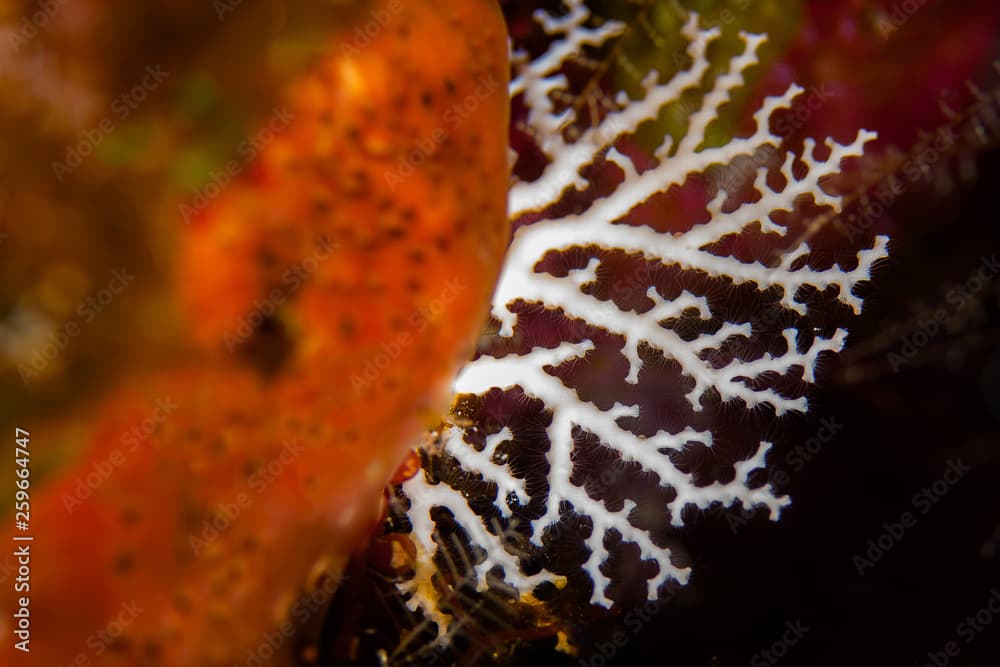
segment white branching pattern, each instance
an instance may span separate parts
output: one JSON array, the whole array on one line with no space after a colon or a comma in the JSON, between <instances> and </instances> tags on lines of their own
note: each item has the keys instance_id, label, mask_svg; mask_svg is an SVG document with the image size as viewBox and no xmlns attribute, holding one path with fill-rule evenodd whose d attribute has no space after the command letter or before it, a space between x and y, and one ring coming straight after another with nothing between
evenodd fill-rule
<instances>
[{"instance_id":1,"label":"white branching pattern","mask_svg":"<svg viewBox=\"0 0 1000 667\"><path fill-rule=\"evenodd\" d=\"M491 307L502 338L516 336L526 304L546 308L619 342L628 369L624 382L638 384L650 349L676 366L692 385L685 398L694 413L703 410L705 397L781 413L806 410L805 395L787 395L770 379L801 375L803 383L812 383L818 355L842 349L847 332L839 328L826 338L818 331L784 328L785 352L746 359L733 354L718 362L721 348L737 339L754 340L753 323L721 321L706 296L683 290L669 298L648 285L649 309L626 309L593 293L607 253L618 253L694 275L781 295L777 305L791 317L808 315L809 305L803 296L811 287L859 313L862 304L854 288L869 277L873 263L886 255L886 238L878 237L871 248L860 250L850 268L835 264L819 269L810 266L811 247L806 241L780 251L790 230L774 220L774 213L794 210L796 200L811 198L816 206L838 211L842 202L820 186L826 177L838 173L842 160L860 155L873 134L863 130L846 146L829 141L821 154L808 139L800 156L789 154L780 168L780 186L771 185L765 166L756 171L754 200L723 210L731 194L721 189L706 206L710 220L675 235L628 222L629 214L654 195L684 184L689 177L767 147L777 151L783 140L769 130L771 115L789 105L803 90L794 85L781 96L766 99L754 115L756 131L717 147L706 147L706 129L755 63L762 36L743 34L744 48L712 82L707 52L719 30L699 28L695 16L684 27L690 66L663 83L655 72L645 78L640 100L619 94L614 107L586 128L573 108L559 102L570 91L563 67L585 47L601 47L621 34L626 26L612 21L590 28L590 13L580 0L571 0L564 15L556 17L540 12L537 19L551 40L546 52L532 60L518 53L521 66L509 90L527 106L526 124L548 162L539 178L514 183L509 197L512 219L545 211L588 188L583 172L600 162L612 162L622 173L622 183L578 213L545 216L516 230ZM616 403L610 408L586 401L559 370L589 357L597 343L586 339L495 356L483 356L467 365L454 384L457 395L517 390L542 402L549 413L546 488L524 546L543 550L543 538L555 535L568 509L592 522L583 568L594 583L590 602L610 607L606 538L614 534L638 546L642 559L657 563L659 570L648 582L648 597L653 600L670 579L686 583L690 570L674 565L671 552L631 518L637 503L627 498L620 510L573 482L577 430L590 434L622 460L656 476L656 483L676 494L665 509L673 526L683 526L682 511L688 506L704 509L713 504L767 507L773 520L788 502L769 485L753 486L749 475L764 466L770 443L762 441L746 460L735 462L732 480L701 485L673 463L670 453L693 447L712 448L713 432L691 428L642 436L624 425L638 418L644 406ZM418 554L416 576L402 585L412 609L421 608L443 631L448 624L432 584L433 557L438 548L431 510L444 507L483 555L475 567L475 584L485 589L488 574L524 595L545 581L558 585L564 578L546 569L528 576L522 569L521 550L470 507L468 493L420 474L403 485ZM505 521L531 501L526 484L497 449L514 436L506 426L476 447L475 428L452 427L440 436L448 462L496 489L494 508ZM669 136L655 152L656 165L642 170L616 146L687 91L708 86L700 107L689 116L686 135L674 146ZM723 239L749 232L771 239L779 252L775 263L746 262L717 250ZM547 254L573 251L592 254L587 265L557 276L538 267ZM665 323L683 317L700 320L705 326L697 336L684 336Z\"/></svg>"}]
</instances>

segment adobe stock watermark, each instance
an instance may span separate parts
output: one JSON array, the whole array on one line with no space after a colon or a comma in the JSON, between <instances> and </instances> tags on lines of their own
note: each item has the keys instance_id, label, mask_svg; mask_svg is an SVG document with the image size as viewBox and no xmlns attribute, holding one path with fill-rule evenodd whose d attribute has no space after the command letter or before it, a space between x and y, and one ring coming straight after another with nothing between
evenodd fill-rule
<instances>
[{"instance_id":1,"label":"adobe stock watermark","mask_svg":"<svg viewBox=\"0 0 1000 667\"><path fill-rule=\"evenodd\" d=\"M396 664L395 656L405 656L407 665L436 665L448 656L449 651L454 648L456 637L468 636L474 643L476 635L488 634L495 623L511 629L502 616L489 612L483 617L491 626L484 627L477 614L482 608L478 605L456 605L454 609L454 619L444 636L449 640L445 642L423 642L415 632L400 641L389 658L389 664ZM524 546L528 538L517 528L523 523L515 516L505 523L495 516L489 519L489 529L509 553L521 559L528 558L530 553ZM463 552L462 556L455 560L451 569L454 578L449 578L444 596L448 600L464 600L463 589L479 587L482 583L474 565ZM438 550L455 549L457 554L466 548L461 539L453 533L446 537L436 530L432 536ZM501 579L491 579L488 584L512 598L518 595L517 589ZM411 564L410 556L403 557ZM459 577L459 567L463 570Z\"/></svg>"},{"instance_id":2,"label":"adobe stock watermark","mask_svg":"<svg viewBox=\"0 0 1000 667\"><path fill-rule=\"evenodd\" d=\"M887 40L894 32L903 26L918 13L921 8L927 4L928 0L902 0L894 3L889 9L877 12L875 26L882 38Z\"/></svg>"},{"instance_id":3,"label":"adobe stock watermark","mask_svg":"<svg viewBox=\"0 0 1000 667\"><path fill-rule=\"evenodd\" d=\"M29 361L20 363L17 368L22 380L25 384L42 374L51 362L59 356L82 331L85 326L89 324L111 304L117 296L124 292L135 278L124 268L112 271L110 279L105 287L81 301L76 308L77 317L69 320L56 330L50 331L42 344L31 349Z\"/></svg>"},{"instance_id":4,"label":"adobe stock watermark","mask_svg":"<svg viewBox=\"0 0 1000 667\"><path fill-rule=\"evenodd\" d=\"M950 639L938 650L927 651L926 659L920 667L945 667L952 663L952 659L960 656L963 644L967 646L994 623L1000 613L1000 591L995 587L990 590L990 595L985 604L972 614L968 615L955 626L953 634L957 639Z\"/></svg>"},{"instance_id":5,"label":"adobe stock watermark","mask_svg":"<svg viewBox=\"0 0 1000 667\"><path fill-rule=\"evenodd\" d=\"M214 0L212 5L219 22L225 21L226 17L234 12L243 4L244 0Z\"/></svg>"},{"instance_id":6,"label":"adobe stock watermark","mask_svg":"<svg viewBox=\"0 0 1000 667\"><path fill-rule=\"evenodd\" d=\"M768 143L758 147L747 159L731 162L718 169L712 169L707 172L710 183L727 192L736 192L757 176L758 170L776 162L780 154L779 148ZM782 140L787 140L792 134L806 126L815 114L826 105L833 96L824 82L818 86L814 85L797 95L791 107L784 113L777 115L774 123L775 135Z\"/></svg>"},{"instance_id":7,"label":"adobe stock watermark","mask_svg":"<svg viewBox=\"0 0 1000 667\"><path fill-rule=\"evenodd\" d=\"M273 458L253 472L246 480L247 490L239 492L228 502L220 503L212 516L203 520L200 533L189 535L189 545L196 557L201 556L210 545L222 536L254 502L256 498L264 493L305 450L294 438L283 442L282 450Z\"/></svg>"},{"instance_id":8,"label":"adobe stock watermark","mask_svg":"<svg viewBox=\"0 0 1000 667\"><path fill-rule=\"evenodd\" d=\"M938 308L928 317L918 320L918 330L903 336L898 350L890 351L886 356L892 371L897 373L942 332L951 318L961 311L1000 274L1000 259L994 254L982 258L979 265L970 274L963 283L951 287L946 294L946 305Z\"/></svg>"},{"instance_id":9,"label":"adobe stock watermark","mask_svg":"<svg viewBox=\"0 0 1000 667\"><path fill-rule=\"evenodd\" d=\"M791 469L791 474L779 466L766 466L767 481L777 492L787 488L791 481L792 475L800 472L817 456L821 453L826 445L834 441L839 433L846 426L832 417L822 417L820 421L820 426L814 435L788 452L783 459L785 466ZM742 527L746 526L763 506L755 506L748 508L741 505L727 508L720 505L718 511L725 511L727 523L734 536Z\"/></svg>"},{"instance_id":10,"label":"adobe stock watermark","mask_svg":"<svg viewBox=\"0 0 1000 667\"><path fill-rule=\"evenodd\" d=\"M110 649L126 630L145 611L134 600L122 604L114 618L102 627L87 637L85 641L85 650L76 654L73 661L58 667L95 667L102 662L93 659L98 658Z\"/></svg>"},{"instance_id":11,"label":"adobe stock watermark","mask_svg":"<svg viewBox=\"0 0 1000 667\"><path fill-rule=\"evenodd\" d=\"M221 168L210 172L207 181L194 191L192 196L178 204L178 210L186 225L207 208L212 201L219 196L226 187L231 184L256 157L283 132L289 127L295 118L295 114L284 107L273 109L271 117L267 124L237 146L236 157L232 158Z\"/></svg>"},{"instance_id":12,"label":"adobe stock watermark","mask_svg":"<svg viewBox=\"0 0 1000 667\"><path fill-rule=\"evenodd\" d=\"M623 624L628 632L619 629L612 631L607 640L595 643L593 651L589 656L577 659L580 667L606 667L632 639L640 634L643 630L676 596L680 590L680 586L671 586L666 594L655 600L647 600L628 611L622 618Z\"/></svg>"},{"instance_id":13,"label":"adobe stock watermark","mask_svg":"<svg viewBox=\"0 0 1000 667\"><path fill-rule=\"evenodd\" d=\"M57 181L61 183L65 177L81 165L86 158L95 152L108 136L112 134L120 123L125 121L149 96L158 87L169 77L170 73L163 70L160 65L148 66L141 80L129 90L115 98L110 104L109 111L95 126L86 129L78 134L76 141L66 147L64 159L60 161L52 161L51 167Z\"/></svg>"},{"instance_id":14,"label":"adobe stock watermark","mask_svg":"<svg viewBox=\"0 0 1000 667\"><path fill-rule=\"evenodd\" d=\"M872 196L866 196L860 214L852 212L846 216L846 223L837 226L842 235L852 242L858 237L867 232L881 219L885 216L897 199L906 193L911 185L928 178L932 172L932 167L945 157L957 143L958 139L953 128L948 125L938 129L933 136L933 140L924 145L910 157L903 162L899 170L905 178L905 182L894 173L883 179L877 188L873 188Z\"/></svg>"},{"instance_id":15,"label":"adobe stock watermark","mask_svg":"<svg viewBox=\"0 0 1000 667\"><path fill-rule=\"evenodd\" d=\"M727 6L715 12L707 13L699 15L699 24L704 28L709 28L720 27L724 25L728 26L738 19L736 12L744 13L750 6L750 0L735 0L728 4L732 6L732 10Z\"/></svg>"},{"instance_id":16,"label":"adobe stock watermark","mask_svg":"<svg viewBox=\"0 0 1000 667\"><path fill-rule=\"evenodd\" d=\"M414 343L415 336L424 332L431 322L437 321L451 302L466 290L466 285L457 278L452 278L446 282L444 289L433 299L420 308L413 312L406 327L391 340L382 342L377 352L366 360L360 373L352 373L350 381L356 395L360 393L378 379L385 370L391 366L404 350Z\"/></svg>"},{"instance_id":17,"label":"adobe stock watermark","mask_svg":"<svg viewBox=\"0 0 1000 667\"><path fill-rule=\"evenodd\" d=\"M233 667L266 667L272 664L273 659L287 642L295 636L298 627L303 627L318 613L323 613L336 591L339 583L338 577L324 576L317 587L297 600L286 617L276 629L266 632L258 643L245 652L243 662L235 663Z\"/></svg>"},{"instance_id":18,"label":"adobe stock watermark","mask_svg":"<svg viewBox=\"0 0 1000 667\"><path fill-rule=\"evenodd\" d=\"M122 447L117 447L101 459L91 462L90 470L78 476L73 491L62 496L61 500L68 514L72 514L75 508L81 505L121 467L125 464L127 455L132 454L177 410L177 405L168 397L155 400L150 414L121 435L119 441Z\"/></svg>"},{"instance_id":19,"label":"adobe stock watermark","mask_svg":"<svg viewBox=\"0 0 1000 667\"><path fill-rule=\"evenodd\" d=\"M865 572L872 569L879 562L902 540L908 530L916 525L918 517L929 513L971 469L959 459L948 461L946 470L940 479L914 494L911 499L912 511L906 510L896 519L882 523L882 532L867 541L865 552L852 556L852 562L859 576L863 576Z\"/></svg>"},{"instance_id":20,"label":"adobe stock watermark","mask_svg":"<svg viewBox=\"0 0 1000 667\"><path fill-rule=\"evenodd\" d=\"M351 38L341 43L340 48L342 55L349 56L355 56L370 45L371 41L378 37L383 31L402 10L402 0L392 0L383 9L375 8L370 11L369 20L357 26L354 31Z\"/></svg>"},{"instance_id":21,"label":"adobe stock watermark","mask_svg":"<svg viewBox=\"0 0 1000 667\"><path fill-rule=\"evenodd\" d=\"M449 139L450 133L455 131L471 116L477 112L480 106L500 89L507 90L492 73L479 77L475 90L460 101L454 103L446 109L442 117L444 122L444 126L437 126L423 137L418 138L411 149L399 157L395 169L385 171L384 177L387 185L393 193L399 185L412 175L417 168L436 153L443 143Z\"/></svg>"},{"instance_id":22,"label":"adobe stock watermark","mask_svg":"<svg viewBox=\"0 0 1000 667\"><path fill-rule=\"evenodd\" d=\"M792 648L798 644L811 629L803 624L802 620L798 620L786 622L784 631L778 639L771 643L768 648L760 650L751 657L750 663L751 667L766 667L777 664L788 655Z\"/></svg>"},{"instance_id":23,"label":"adobe stock watermark","mask_svg":"<svg viewBox=\"0 0 1000 667\"><path fill-rule=\"evenodd\" d=\"M330 256L334 245L330 242L317 243L313 252L304 259L288 268L282 275L280 286L274 287L264 300L255 299L249 313L242 317L233 329L224 333L223 340L230 354L235 352L238 346L248 340L259 327L309 279Z\"/></svg>"},{"instance_id":24,"label":"adobe stock watermark","mask_svg":"<svg viewBox=\"0 0 1000 667\"><path fill-rule=\"evenodd\" d=\"M70 0L42 0L37 4L37 9L27 16L23 16L16 29L8 37L8 42L11 49L15 54L47 28L48 25L59 11Z\"/></svg>"}]
</instances>

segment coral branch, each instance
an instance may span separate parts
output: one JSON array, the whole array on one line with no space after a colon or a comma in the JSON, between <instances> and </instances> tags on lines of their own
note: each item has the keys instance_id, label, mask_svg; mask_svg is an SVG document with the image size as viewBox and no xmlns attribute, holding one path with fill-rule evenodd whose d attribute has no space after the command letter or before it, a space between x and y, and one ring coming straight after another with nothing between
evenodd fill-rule
<instances>
[{"instance_id":1,"label":"coral branch","mask_svg":"<svg viewBox=\"0 0 1000 667\"><path fill-rule=\"evenodd\" d=\"M847 145L826 140L823 152L808 138L800 155L787 154L779 167L757 169L751 195L735 205L730 200L743 194L722 189L705 199L706 221L672 234L632 221L636 208L693 176L763 150L779 156L784 142L769 130L772 118L804 91L793 84L783 95L766 98L756 113L753 133L713 148L706 140L707 129L756 63L764 36L741 34L743 47L713 79L707 50L720 35L717 29L701 29L694 15L682 28L691 65L663 83L655 71L644 77L639 100L619 93L614 107L586 126L566 100L573 90L563 68L585 48L605 48L626 29L616 21L589 28L590 13L580 0L570 0L563 16L537 13L542 30L552 38L547 51L528 63L526 55L509 91L528 108L525 124L547 162L535 180L517 180L510 191L510 212L515 221L531 212L512 239L491 308L499 327L493 345L503 354L484 354L464 368L453 386L457 395L520 395L540 401L552 419L545 429L547 470L540 493L497 449L516 450L526 438L507 424L481 442L484 424L448 428L442 435L446 454L457 469L496 488L493 505L502 520L530 519L526 545L544 560L548 544L565 538L560 530L569 512L591 523L582 567L593 582L591 603L610 607L609 536L638 546L640 558L658 566L646 583L648 598L655 599L669 580L686 583L690 570L677 565L659 533L639 525L636 497L614 502L587 483L582 441L589 441L668 491L662 511L671 527L683 526L685 507L706 508L713 504L766 507L774 520L789 501L768 484L753 483L751 473L764 467L771 443L764 441L731 466L731 478L706 482L677 458L694 449L712 451L716 433L692 421L710 404L766 410L776 415L807 410L805 387L814 382L819 357L842 350L847 334L841 327L826 333L808 323L817 294L858 314L863 304L856 291L888 248L883 236L848 260L818 268L810 242L795 242L783 214L794 213L802 200L810 199L814 207L839 213L841 198L823 186L846 159L858 157L875 134L863 130ZM444 508L485 556L473 569L477 585L482 588L491 569L522 595L559 577L547 564L537 575L524 575L522 554L486 527L487 518L472 510L458 478L431 484L420 476L403 486L419 554L417 577L403 585L413 608L423 608L442 630L448 623L438 604L427 568L437 551L431 509ZM686 133L675 145L668 136L653 153L655 163L641 170L621 145L668 105L694 90L707 91L688 119ZM687 427L643 433L636 424L650 408L648 395L627 390L667 365L686 388L672 423L688 419ZM647 305L626 307L600 289L617 261L668 270L681 281L681 289L668 290L651 279L640 288ZM785 328L770 330L746 316L723 314L706 284L712 281L747 290L772 301ZM579 368L617 354L624 363L605 367L602 383L636 397L625 403L587 398ZM576 327L560 344L524 347L532 335L530 318L543 310ZM587 170L608 163L621 174L616 186L587 200ZM774 251L770 261L743 259L724 242L751 236ZM563 272L551 269L551 257L576 256ZM586 206L558 206L574 198ZM694 331L676 328L684 320Z\"/></svg>"}]
</instances>

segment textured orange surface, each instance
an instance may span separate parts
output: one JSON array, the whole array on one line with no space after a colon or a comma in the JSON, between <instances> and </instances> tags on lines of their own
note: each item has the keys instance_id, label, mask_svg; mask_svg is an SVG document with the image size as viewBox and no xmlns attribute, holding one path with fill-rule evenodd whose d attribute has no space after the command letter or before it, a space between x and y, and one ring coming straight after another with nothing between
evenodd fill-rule
<instances>
[{"instance_id":1,"label":"textured orange surface","mask_svg":"<svg viewBox=\"0 0 1000 667\"><path fill-rule=\"evenodd\" d=\"M178 250L174 285L193 340L187 368L172 368L129 382L95 413L86 455L34 496L33 637L30 664L43 665L180 665L291 664L322 617L322 608L347 557L363 545L379 516L382 489L425 429L447 409L448 386L460 363L471 355L507 240L507 38L499 8L493 0L395 0L374 4L364 32L349 31L332 43L325 58L289 87L261 151L236 181L191 217ZM7 640L1 664L17 664Z\"/></svg>"}]
</instances>

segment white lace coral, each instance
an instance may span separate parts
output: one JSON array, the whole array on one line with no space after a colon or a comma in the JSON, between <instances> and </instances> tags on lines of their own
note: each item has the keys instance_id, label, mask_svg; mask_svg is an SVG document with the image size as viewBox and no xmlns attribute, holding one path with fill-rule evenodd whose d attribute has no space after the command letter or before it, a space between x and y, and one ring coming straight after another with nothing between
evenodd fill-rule
<instances>
[{"instance_id":1,"label":"white lace coral","mask_svg":"<svg viewBox=\"0 0 1000 667\"><path fill-rule=\"evenodd\" d=\"M836 264L820 270L810 266L811 247L806 241L780 251L789 229L771 218L776 211L792 211L797 198L810 196L817 206L839 211L840 199L820 187L824 178L838 172L843 159L860 155L873 134L862 130L847 146L828 141L824 158L807 138L798 169L792 169L797 156L788 154L780 170L784 184L772 188L765 166L758 169L752 186L760 198L724 212L729 193L721 189L707 205L710 220L673 235L628 222L629 213L652 197L715 165L725 166L764 147L777 150L783 141L768 128L773 113L789 106L802 89L793 85L781 96L766 99L754 116L756 131L717 147L706 147L706 129L756 60L763 36L742 34L744 48L712 82L707 49L721 35L717 29L700 29L694 16L683 26L691 65L663 84L653 72L642 81L644 95L637 100L620 93L613 108L582 132L575 109L558 102L570 85L561 69L586 46L599 47L623 33L625 25L611 21L589 28L590 12L580 0L569 0L565 16L536 15L551 41L545 53L525 64L510 86L512 97L522 97L527 110L526 124L548 162L539 178L514 183L509 196L512 219L545 211L589 187L582 173L604 159L617 165L623 179L611 193L594 199L582 212L546 217L516 229L491 308L501 337L511 337L519 330L519 315L527 303L554 311L621 342L620 353L627 361L626 383L637 384L644 367L641 346L673 361L693 384L685 399L696 413L712 390L722 402L741 400L747 408L770 407L776 414L807 409L805 395L787 396L769 380L800 372L805 383L812 383L818 355L841 350L847 333L841 328L826 338L811 329L804 337L796 327L783 330L786 351L745 360L736 355L719 364L721 346L756 334L751 321L730 322L713 312L708 298L685 289L668 301L653 284L645 294L653 305L645 310L627 309L593 294L606 253L620 253L696 275L780 294L779 306L790 318L808 314L801 287L827 290L856 313L862 308L854 287L869 278L873 263L886 255L887 238L878 237L871 248L861 250L852 269ZM659 570L648 582L648 598L655 599L668 579L686 583L690 570L674 565L671 552L629 518L637 504L628 498L617 511L573 481L575 428L594 436L621 459L657 476L659 485L676 492L666 507L672 526L683 526L682 511L687 505L703 509L714 503L767 507L773 520L788 502L769 485L753 486L748 477L763 466L771 443L764 442L745 460L736 462L732 481L697 486L693 474L678 469L669 454L693 446L712 447L713 431L693 428L642 436L623 426L624 418L638 418L642 405L598 407L551 370L588 356L597 343L585 339L496 357L483 356L468 364L455 382L455 393L479 395L518 388L526 396L541 400L553 419L546 429L548 470L544 512L530 523L529 542L541 550L544 536L562 521L567 507L592 521L584 569L594 583L590 602L608 607L610 578L601 570L609 555L604 539L613 533L638 546L643 559L657 562ZM420 474L402 485L418 555L416 576L400 585L412 609L420 609L444 631L449 622L431 580L437 544L431 509L444 507L483 554L472 575L481 590L490 572L522 595L561 577L545 568L533 575L524 574L520 554L470 506L468 495L445 482L431 483ZM452 427L441 435L449 461L496 487L495 507L503 520L530 501L526 483L496 451L514 436L508 428L487 436L482 450L471 444L475 428ZM689 116L686 135L674 146L669 136L655 152L656 165L641 171L632 159L613 147L686 92L708 86L700 107ZM750 231L771 238L781 254L775 265L744 261L717 250L721 239ZM548 253L569 251L590 254L587 265L558 276L539 268ZM683 336L665 323L683 317L698 319L706 325L698 336Z\"/></svg>"}]
</instances>

